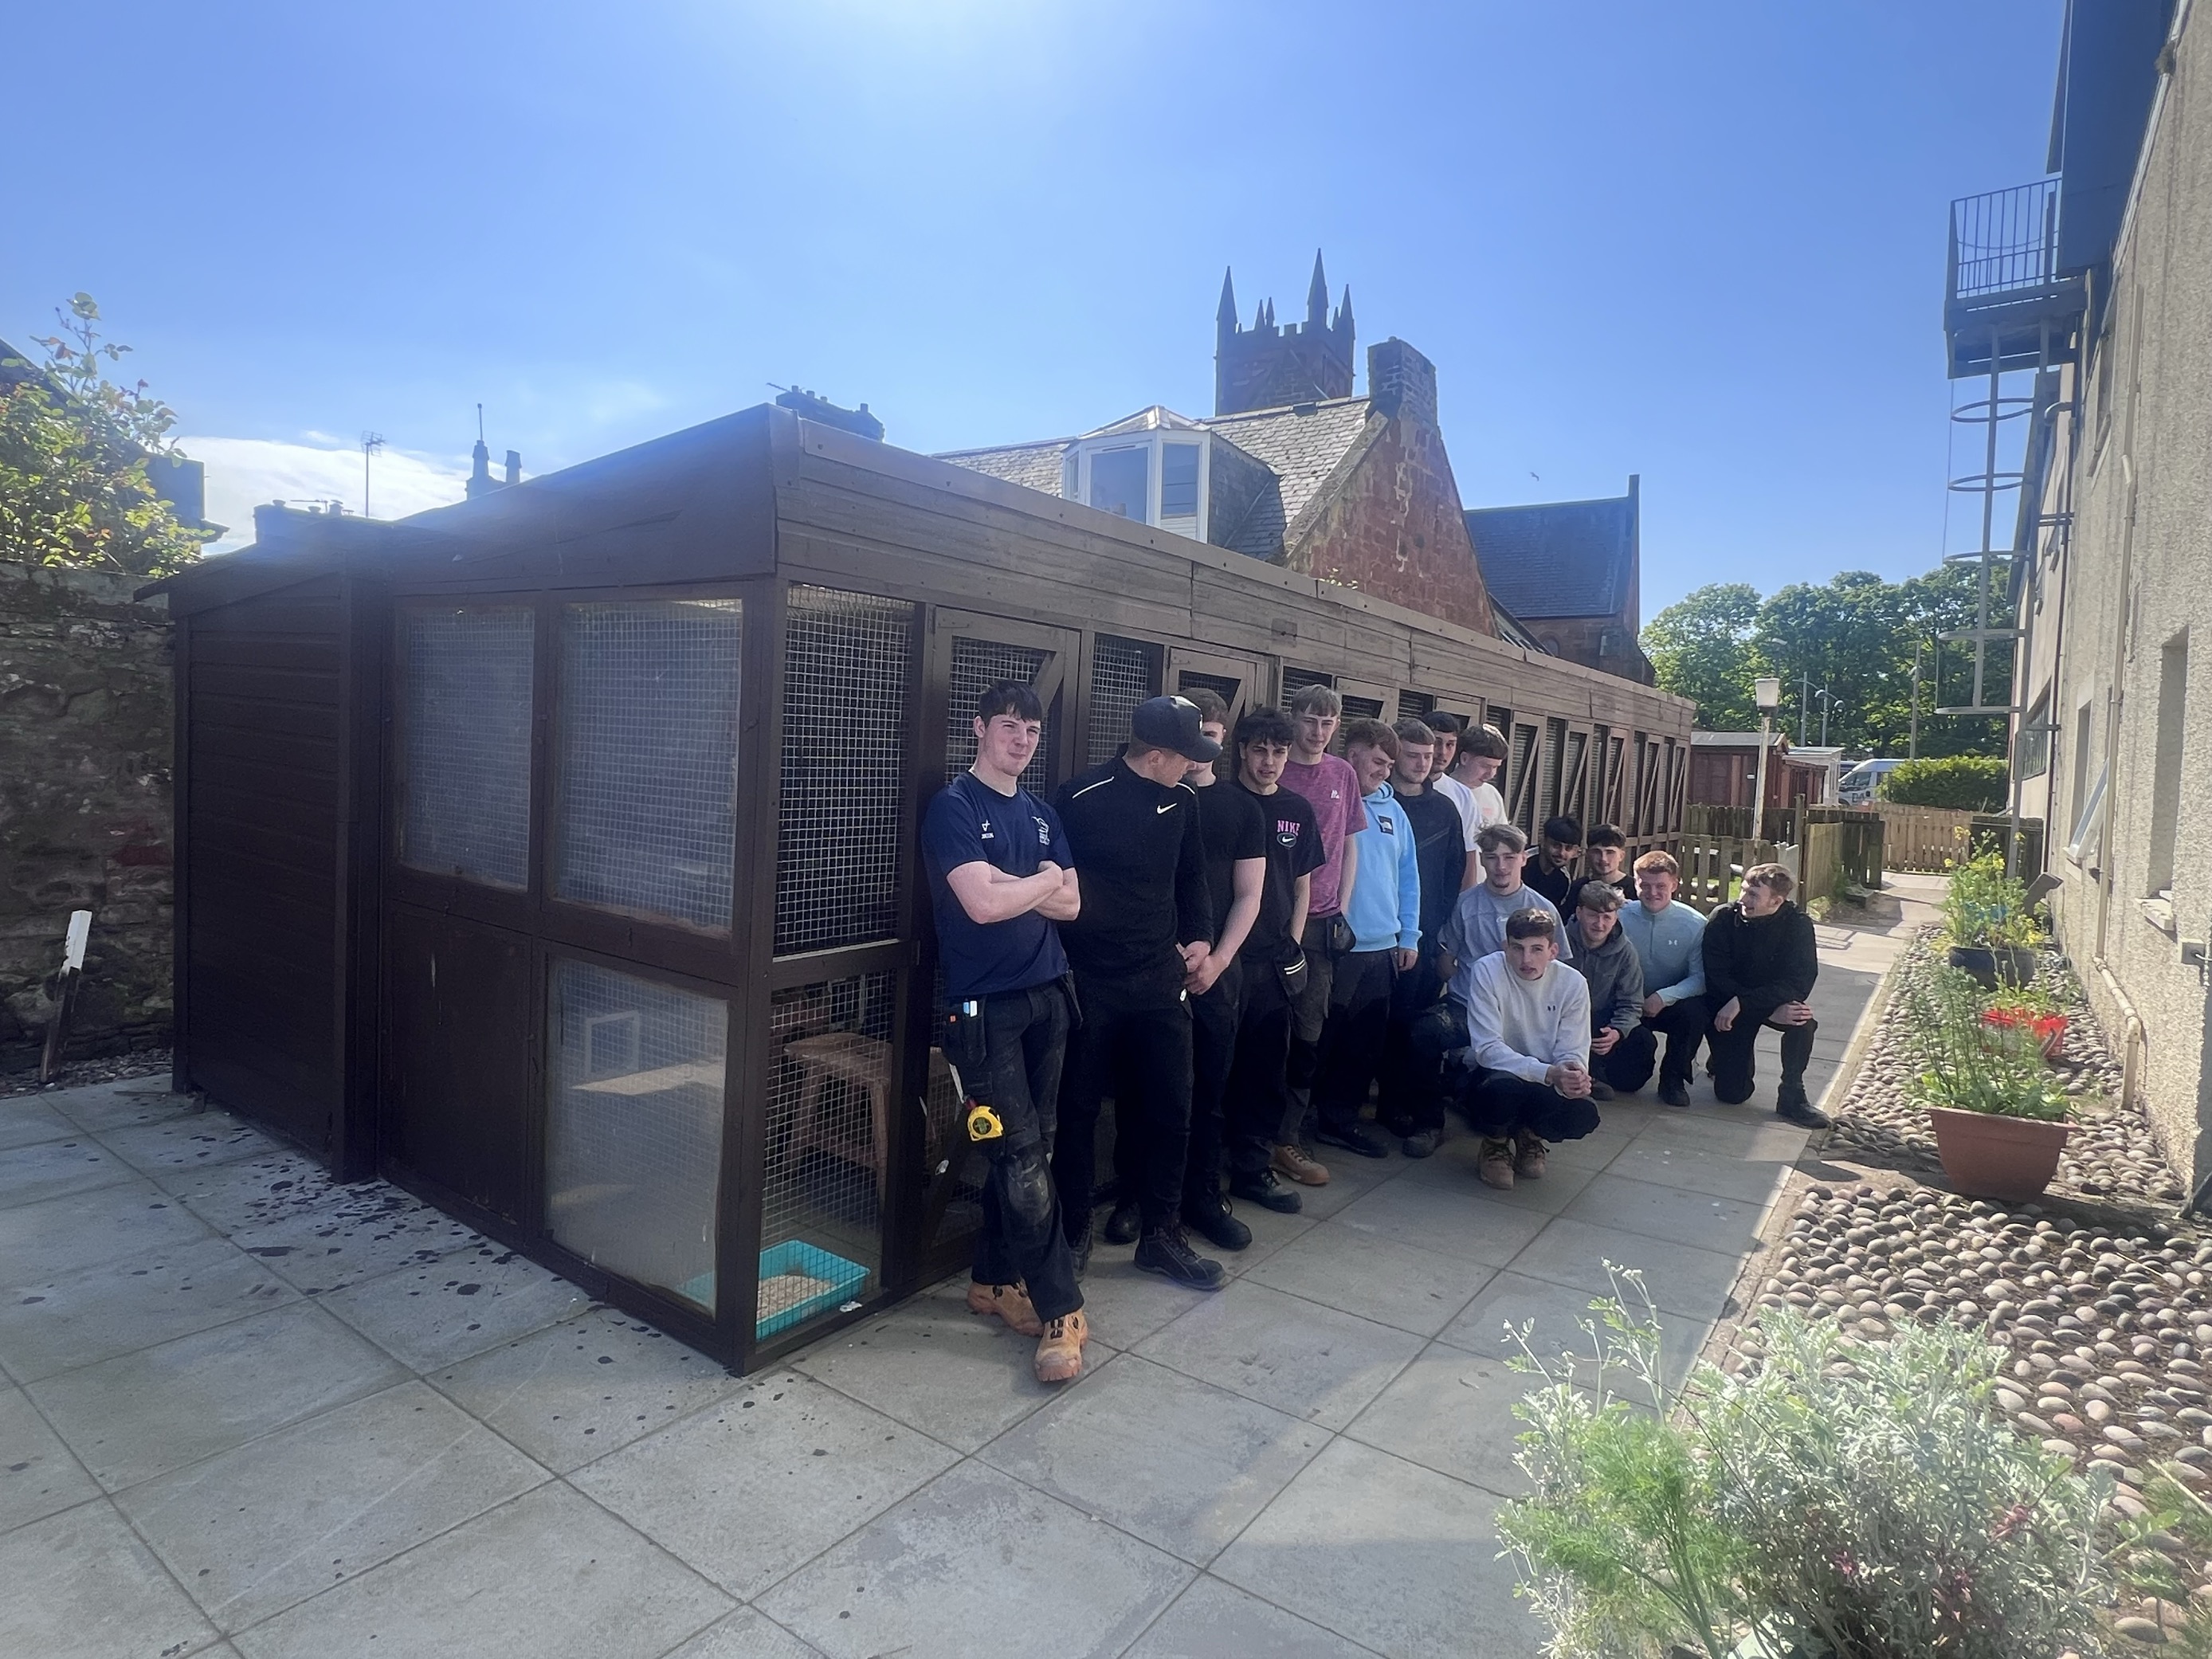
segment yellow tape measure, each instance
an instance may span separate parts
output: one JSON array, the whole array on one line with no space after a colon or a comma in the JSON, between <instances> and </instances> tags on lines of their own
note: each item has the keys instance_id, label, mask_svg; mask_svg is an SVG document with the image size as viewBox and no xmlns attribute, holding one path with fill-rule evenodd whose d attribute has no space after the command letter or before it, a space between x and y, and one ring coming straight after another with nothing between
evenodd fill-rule
<instances>
[{"instance_id":1,"label":"yellow tape measure","mask_svg":"<svg viewBox=\"0 0 2212 1659\"><path fill-rule=\"evenodd\" d=\"M1004 1132L1003 1122L989 1105L971 1101L966 1121L967 1132L971 1140L980 1142L1000 1138Z\"/></svg>"}]
</instances>

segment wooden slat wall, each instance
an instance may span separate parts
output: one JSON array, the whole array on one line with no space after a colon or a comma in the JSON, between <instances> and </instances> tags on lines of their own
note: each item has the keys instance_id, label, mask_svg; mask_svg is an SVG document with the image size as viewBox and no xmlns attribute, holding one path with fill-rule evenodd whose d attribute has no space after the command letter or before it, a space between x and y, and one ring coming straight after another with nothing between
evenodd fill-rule
<instances>
[{"instance_id":1,"label":"wooden slat wall","mask_svg":"<svg viewBox=\"0 0 2212 1659\"><path fill-rule=\"evenodd\" d=\"M184 1075L224 1103L267 1122L309 1147L327 1152L339 1099L337 1002L341 740L339 696L341 605L337 576L200 611L191 617L185 768L180 800L188 899L183 921L185 1024Z\"/></svg>"}]
</instances>

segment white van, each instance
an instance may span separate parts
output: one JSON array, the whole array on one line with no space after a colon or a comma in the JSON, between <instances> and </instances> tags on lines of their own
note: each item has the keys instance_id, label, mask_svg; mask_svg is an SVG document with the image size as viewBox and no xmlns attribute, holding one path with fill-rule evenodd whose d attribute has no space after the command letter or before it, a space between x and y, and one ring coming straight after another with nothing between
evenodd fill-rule
<instances>
[{"instance_id":1,"label":"white van","mask_svg":"<svg viewBox=\"0 0 2212 1659\"><path fill-rule=\"evenodd\" d=\"M1899 758L1871 758L1856 764L1844 773L1838 785L1838 801L1845 805L1865 805L1872 803L1877 786L1883 775L1904 763Z\"/></svg>"}]
</instances>

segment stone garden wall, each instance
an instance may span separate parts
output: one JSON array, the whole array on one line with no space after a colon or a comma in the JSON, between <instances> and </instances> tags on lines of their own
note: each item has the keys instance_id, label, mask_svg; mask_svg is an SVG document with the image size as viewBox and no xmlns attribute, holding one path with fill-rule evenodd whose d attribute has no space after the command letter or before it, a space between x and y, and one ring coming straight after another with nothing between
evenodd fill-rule
<instances>
[{"instance_id":1,"label":"stone garden wall","mask_svg":"<svg viewBox=\"0 0 2212 1659\"><path fill-rule=\"evenodd\" d=\"M35 1065L53 1007L51 999L70 911L88 908L95 917L68 1053L82 1055L166 1044L172 1016L172 700L170 630L164 603L133 599L140 578L0 562L0 1073Z\"/></svg>"}]
</instances>

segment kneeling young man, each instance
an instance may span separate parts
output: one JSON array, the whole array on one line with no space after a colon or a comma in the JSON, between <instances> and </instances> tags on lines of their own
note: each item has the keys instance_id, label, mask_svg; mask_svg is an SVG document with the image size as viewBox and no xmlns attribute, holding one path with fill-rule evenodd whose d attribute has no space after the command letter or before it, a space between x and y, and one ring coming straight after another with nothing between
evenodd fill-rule
<instances>
[{"instance_id":1,"label":"kneeling young man","mask_svg":"<svg viewBox=\"0 0 2212 1659\"><path fill-rule=\"evenodd\" d=\"M1769 862L1747 871L1740 900L1715 908L1701 940L1709 999L1714 1002L1711 1059L1717 1098L1737 1104L1749 1098L1754 1085L1754 1044L1762 1025L1781 1032L1781 1069L1776 1115L1808 1129L1830 1127L1830 1118L1810 1103L1803 1081L1818 1027L1808 1001L1820 968L1812 921L1788 898L1794 881L1784 866Z\"/></svg>"},{"instance_id":2,"label":"kneeling young man","mask_svg":"<svg viewBox=\"0 0 2212 1659\"><path fill-rule=\"evenodd\" d=\"M1584 1138L1599 1125L1599 1114L1591 1101L1589 999L1585 980L1559 959L1559 925L1550 910L1530 907L1508 918L1504 949L1475 963L1468 986L1468 1014L1474 1075L1466 1094L1468 1121L1484 1139L1478 1164L1480 1179L1494 1188L1510 1189L1518 1177L1534 1180L1546 1173L1547 1142Z\"/></svg>"},{"instance_id":3,"label":"kneeling young man","mask_svg":"<svg viewBox=\"0 0 2212 1659\"><path fill-rule=\"evenodd\" d=\"M1673 1108L1689 1107L1688 1088L1699 1048L1711 1030L1702 945L1706 921L1698 912L1674 898L1680 884L1680 866L1669 854L1655 849L1637 859L1634 868L1638 900L1622 909L1620 927L1636 950L1643 969L1645 993L1642 1010L1646 1028L1667 1037L1664 1060L1659 1064L1659 1101Z\"/></svg>"},{"instance_id":4,"label":"kneeling young man","mask_svg":"<svg viewBox=\"0 0 2212 1659\"><path fill-rule=\"evenodd\" d=\"M1619 924L1623 903L1618 890L1607 882L1585 883L1569 922L1574 930L1572 965L1589 985L1592 1027L1589 1061L1592 1097L1601 1100L1640 1090L1655 1069L1656 1038L1643 1019L1644 971L1637 951Z\"/></svg>"}]
</instances>

